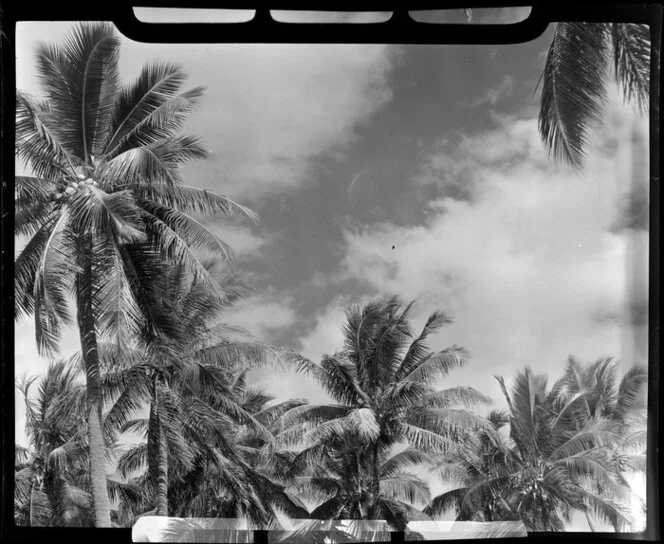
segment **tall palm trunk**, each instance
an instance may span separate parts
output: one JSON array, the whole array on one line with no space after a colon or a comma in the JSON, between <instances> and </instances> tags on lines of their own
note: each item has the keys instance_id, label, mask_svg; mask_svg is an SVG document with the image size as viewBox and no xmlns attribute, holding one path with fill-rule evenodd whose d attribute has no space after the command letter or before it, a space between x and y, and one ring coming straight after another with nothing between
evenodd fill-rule
<instances>
[{"instance_id":1,"label":"tall palm trunk","mask_svg":"<svg viewBox=\"0 0 664 544\"><path fill-rule=\"evenodd\" d=\"M368 513L369 519L378 519L380 514L378 510L378 504L380 492L380 482L378 462L378 445L374 444L372 448L372 459L371 468L372 472L371 479L371 502Z\"/></svg>"},{"instance_id":2,"label":"tall palm trunk","mask_svg":"<svg viewBox=\"0 0 664 544\"><path fill-rule=\"evenodd\" d=\"M35 526L34 505L34 493L35 485L36 481L33 481L31 487L30 493L29 510L29 524L30 528Z\"/></svg>"},{"instance_id":3,"label":"tall palm trunk","mask_svg":"<svg viewBox=\"0 0 664 544\"><path fill-rule=\"evenodd\" d=\"M160 415L161 408L159 388L160 390L159 377L155 374L153 385L154 393L154 410L155 422L157 426L157 464L156 469L157 491L157 516L168 516L168 445L165 430Z\"/></svg>"},{"instance_id":4,"label":"tall palm trunk","mask_svg":"<svg viewBox=\"0 0 664 544\"><path fill-rule=\"evenodd\" d=\"M356 467L356 480L357 488L356 492L357 498L351 505L350 511L350 515L351 519L356 519L360 520L363 519L362 504L362 499L363 495L362 488L362 477L360 457L360 453L358 450L355 455Z\"/></svg>"},{"instance_id":5,"label":"tall palm trunk","mask_svg":"<svg viewBox=\"0 0 664 544\"><path fill-rule=\"evenodd\" d=\"M93 276L92 259L92 239L90 235L85 235L82 244L82 269L79 275L77 288L78 324L81 345L86 374L86 390L88 405L88 412L87 416L90 460L90 476L95 524L97 528L111 527L110 508L110 501L108 495L105 456L105 448L102 425L102 405L99 355L92 303L92 280Z\"/></svg>"}]
</instances>

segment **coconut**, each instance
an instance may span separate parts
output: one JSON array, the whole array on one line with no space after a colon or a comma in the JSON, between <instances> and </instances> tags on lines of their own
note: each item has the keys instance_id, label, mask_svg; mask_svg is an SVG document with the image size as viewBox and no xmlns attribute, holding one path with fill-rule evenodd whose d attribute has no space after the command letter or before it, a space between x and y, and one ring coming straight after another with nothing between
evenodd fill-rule
<instances>
[{"instance_id":1,"label":"coconut","mask_svg":"<svg viewBox=\"0 0 664 544\"><path fill-rule=\"evenodd\" d=\"M70 196L76 192L76 189L75 189L71 187L67 187L69 188L65 189L64 193Z\"/></svg>"}]
</instances>

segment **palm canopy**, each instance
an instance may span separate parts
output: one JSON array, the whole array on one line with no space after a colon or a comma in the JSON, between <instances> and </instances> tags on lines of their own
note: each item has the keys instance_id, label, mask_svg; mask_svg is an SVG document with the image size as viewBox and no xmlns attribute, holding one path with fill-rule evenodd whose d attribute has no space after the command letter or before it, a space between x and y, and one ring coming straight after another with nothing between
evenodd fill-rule
<instances>
[{"instance_id":1,"label":"palm canopy","mask_svg":"<svg viewBox=\"0 0 664 544\"><path fill-rule=\"evenodd\" d=\"M474 436L469 437L457 451L438 459L432 472L447 483L457 484L457 486L435 497L427 507L425 513L436 519L450 510L456 511L456 520L467 521L473 520L486 521L512 520L514 516L510 508L499 495L492 493L482 502L481 509L469 510L463 503L465 494L473 484L484 478L490 478L503 472L514 460L513 443L505 431L509 421L509 414L501 410L494 410L487 416L491 425L479 430Z\"/></svg>"},{"instance_id":2,"label":"palm canopy","mask_svg":"<svg viewBox=\"0 0 664 544\"><path fill-rule=\"evenodd\" d=\"M29 448L16 445L15 466L15 521L17 525L42 526L59 526L88 525L90 508L89 482L86 475L87 455L87 444L85 430L85 391L77 368L69 361L57 361L49 365L45 374L39 381L36 393L31 393L37 379L25 377L16 384L24 398L26 409L26 432L29 442Z\"/></svg>"},{"instance_id":3,"label":"palm canopy","mask_svg":"<svg viewBox=\"0 0 664 544\"><path fill-rule=\"evenodd\" d=\"M633 415L637 412L642 390L647 380L647 370L639 366L632 367L618 381L618 362L612 358L603 358L585 365L573 357L569 357L563 376L555 386L558 396L565 401L565 412L573 412L576 423L580 425L594 417L603 417L619 423L621 434L627 431Z\"/></svg>"},{"instance_id":4,"label":"palm canopy","mask_svg":"<svg viewBox=\"0 0 664 544\"><path fill-rule=\"evenodd\" d=\"M294 406L302 405L305 401L294 399L275 404L272 397L257 389L246 386L246 372L242 372L227 383L231 401L238 404L242 410L251 415L253 421L260 423L260 429L250 422L242 423L224 411L200 413L200 407L188 421L188 440L196 454L191 469L177 473L173 479L170 499L173 514L181 516L244 517L255 526L265 528L277 523L277 510L297 519L306 516L307 512L300 500L294 495L289 493L280 481L280 477L286 470L291 457L287 452L264 456L263 448L272 438L279 419L284 412Z\"/></svg>"},{"instance_id":5,"label":"palm canopy","mask_svg":"<svg viewBox=\"0 0 664 544\"><path fill-rule=\"evenodd\" d=\"M314 376L336 404L302 406L287 412L283 417L284 430L277 437L275 445L298 445L301 449L293 464L301 469L324 461L332 462L329 452L339 448L342 452L350 445L360 449L360 458L352 465L357 477L365 483L370 499L363 515L375 519L382 515L381 470L392 448L405 444L414 451L413 455L442 454L454 450L463 437L486 424L484 420L465 408L489 403L490 399L472 388L456 387L440 390L436 388L437 382L451 371L464 365L469 357L463 348L456 346L429 352L427 338L443 326L451 322L451 318L442 312L432 313L419 335L413 332L408 321L413 304L404 306L394 297L348 308L344 330L344 350L335 354L323 356L319 364L300 357L299 370Z\"/></svg>"},{"instance_id":6,"label":"palm canopy","mask_svg":"<svg viewBox=\"0 0 664 544\"><path fill-rule=\"evenodd\" d=\"M453 369L463 367L469 358L466 349L455 345L438 351L428 351L427 338L452 320L448 315L439 311L431 315L419 335L413 334L408 321L413 304L403 307L396 297L349 308L344 328L345 344L343 351L330 355L324 355L319 364L300 357L299 370L314 377L337 404L308 406L286 414L287 421L302 421L301 431L310 439L352 431L370 443L380 437L380 442L391 445L403 440L422 450L445 451L454 446L453 437L465 427L483 424L482 419L457 406L469 407L491 403L489 398L470 387L456 387L440 390L435 388L436 383Z\"/></svg>"},{"instance_id":7,"label":"palm canopy","mask_svg":"<svg viewBox=\"0 0 664 544\"><path fill-rule=\"evenodd\" d=\"M366 519L372 506L376 509L377 516L400 530L404 530L409 520L425 520L430 518L419 510L430 501L430 492L428 483L408 470L414 466L431 461L427 455L412 449L407 449L392 454L388 448L381 448L378 455L379 473L379 496L375 499L371 494L372 458L360 454L352 444L338 442L335 448L328 451L298 475L291 478L291 488L300 496L314 504L309 515L314 519Z\"/></svg>"},{"instance_id":8,"label":"palm canopy","mask_svg":"<svg viewBox=\"0 0 664 544\"><path fill-rule=\"evenodd\" d=\"M167 515L168 482L186 477L193 469L198 457L208 454L217 455L208 448L210 443L225 436L234 425L246 425L260 436L269 433L264 424L257 419L243 406L231 384L239 369L275 365L280 362L278 350L246 338L245 332L222 321L224 312L247 291L243 283L216 260L209 260L203 264L223 289L223 296L210 291L203 282L192 277L183 266L173 266L151 295L151 312L158 327L146 332L143 351L133 351L131 358L125 349L121 361L106 366L102 382L105 399L113 404L105 418L105 427L112 435L129 430L142 432L148 442L127 452L120 461L121 472L126 476L136 467L147 465L150 491L148 495L157 496L160 515ZM150 412L148 419L136 418L138 409L147 405Z\"/></svg>"},{"instance_id":9,"label":"palm canopy","mask_svg":"<svg viewBox=\"0 0 664 544\"><path fill-rule=\"evenodd\" d=\"M208 153L197 138L181 134L182 125L202 94L203 88L182 89L187 74L177 64L154 62L146 65L135 83L121 85L118 66L120 40L108 24L79 24L60 45L42 44L36 50L38 74L46 95L43 101L18 91L16 105L16 155L31 168L33 176L17 176L15 188L15 234L31 237L15 262L17 315L35 313L38 349L45 354L57 349L61 323L69 323L68 293L76 292L89 298L98 333L136 332L144 325L148 302L144 293L147 285L158 281L168 262L180 262L212 289L219 289L194 252L200 249L230 257L230 249L190 214L194 213L237 214L256 218L252 212L229 199L213 192L183 185L178 168L190 160L204 158ZM82 254L95 263L87 266Z\"/></svg>"},{"instance_id":10,"label":"palm canopy","mask_svg":"<svg viewBox=\"0 0 664 544\"><path fill-rule=\"evenodd\" d=\"M616 423L598 415L580 422L574 420L572 412L565 409L566 401L558 395L561 381L548 390L546 376L534 374L528 367L516 374L509 392L502 378L498 379L508 405L509 442L495 440L492 448L495 462L463 463L462 486L433 500L438 509L452 505L456 506L458 515L466 518L474 513L486 513L490 506L498 519L521 519L529 531L558 531L564 529L563 520L569 521L573 510L590 513L612 524L618 529L628 527L630 522L625 505L630 489L621 474L621 460L614 454L613 447L620 439Z\"/></svg>"},{"instance_id":11,"label":"palm canopy","mask_svg":"<svg viewBox=\"0 0 664 544\"><path fill-rule=\"evenodd\" d=\"M564 22L556 25L552 42L549 48L543 73L541 77L542 89L539 117L539 132L548 152L557 160L577 168L581 167L589 144L592 130L601 120L608 94L607 86L610 68L619 84L625 99L635 104L641 112L647 111L649 104L650 56L650 38L648 25L628 23L602 23Z\"/></svg>"}]
</instances>

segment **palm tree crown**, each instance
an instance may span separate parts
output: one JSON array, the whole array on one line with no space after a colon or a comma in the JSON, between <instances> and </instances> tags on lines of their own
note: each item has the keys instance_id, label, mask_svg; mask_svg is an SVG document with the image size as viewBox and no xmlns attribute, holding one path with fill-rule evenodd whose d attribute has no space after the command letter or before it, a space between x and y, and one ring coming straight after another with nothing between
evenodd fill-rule
<instances>
[{"instance_id":1,"label":"palm tree crown","mask_svg":"<svg viewBox=\"0 0 664 544\"><path fill-rule=\"evenodd\" d=\"M630 525L625 502L629 495L629 487L621 474L622 466L613 449L619 438L616 422L598 415L578 421L572 408L578 397L570 401L560 395L565 379L558 380L549 390L545 376L534 374L528 367L516 374L509 392L502 378L498 379L508 405L507 417L494 417L495 430L509 423L509 441L499 437L495 431L485 435L490 441L477 437L482 444L471 444L470 452L460 451L461 480L462 486L435 499L432 506L437 509L454 504L461 519L521 519L529 531L561 531L574 510L596 516L613 524L618 531ZM480 460L473 452L483 454Z\"/></svg>"},{"instance_id":2,"label":"palm tree crown","mask_svg":"<svg viewBox=\"0 0 664 544\"><path fill-rule=\"evenodd\" d=\"M460 439L475 428L484 425L484 420L459 406L471 406L491 402L488 398L471 388L460 387L438 390L435 386L438 380L467 362L467 352L458 345L432 352L427 349L427 337L452 320L442 312L431 314L419 336L414 334L408 322L412 304L403 307L397 297L349 308L344 327L344 350L336 354L323 356L319 365L302 357L299 369L314 376L337 404L301 406L285 414L283 423L290 427L277 437L277 443L299 442L303 449L294 461L295 467L304 467L327 461L332 474L346 472L343 481L347 488L343 496L336 496L339 513L344 509L366 519L387 519L398 525L414 513L406 502L394 498L421 497L426 493L415 477L400 476L397 481L384 478L386 464L395 463L394 476L407 467L425 461L427 455L452 451ZM403 444L410 446L406 453L390 462L392 449ZM351 445L358 453L347 458L344 453ZM354 505L344 505L349 497L354 497ZM395 486L400 486L401 492L394 495Z\"/></svg>"},{"instance_id":3,"label":"palm tree crown","mask_svg":"<svg viewBox=\"0 0 664 544\"><path fill-rule=\"evenodd\" d=\"M119 40L109 25L79 25L60 46L42 44L37 50L37 67L47 98L42 101L17 92L17 157L29 165L35 177L16 177L16 234L31 236L16 262L16 297L18 314L35 314L38 347L47 354L57 348L59 324L70 322L67 301L70 290L83 291L90 300L98 333L118 332L124 327L136 332L145 317L146 298L141 294L147 283L159 280L164 258L184 264L212 288L219 289L191 248L203 248L229 257L229 249L187 212L254 215L247 209L218 194L182 185L178 167L191 159L205 158L207 152L198 139L178 133L203 92L202 87L181 91L186 75L178 65L167 63L147 63L136 82L122 86L118 74ZM81 252L94 259L89 275L83 274Z\"/></svg>"}]
</instances>

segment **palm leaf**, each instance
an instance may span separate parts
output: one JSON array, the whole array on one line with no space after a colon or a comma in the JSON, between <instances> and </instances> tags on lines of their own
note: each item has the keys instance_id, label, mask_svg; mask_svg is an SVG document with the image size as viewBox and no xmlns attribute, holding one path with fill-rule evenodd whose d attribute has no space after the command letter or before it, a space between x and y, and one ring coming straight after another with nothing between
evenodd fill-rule
<instances>
[{"instance_id":1,"label":"palm leaf","mask_svg":"<svg viewBox=\"0 0 664 544\"><path fill-rule=\"evenodd\" d=\"M548 152L556 159L576 168L580 167L589 142L591 126L600 119L606 99L605 81L608 62L608 57L606 49L608 28L605 24L576 22L557 23L547 56L545 68L542 77L542 91L539 118L539 130Z\"/></svg>"},{"instance_id":2,"label":"palm leaf","mask_svg":"<svg viewBox=\"0 0 664 544\"><path fill-rule=\"evenodd\" d=\"M457 345L432 353L425 357L419 364L415 364L408 373L404 376L403 380L419 382L430 384L439 378L446 376L452 369L464 366L468 359L469 355L466 349Z\"/></svg>"},{"instance_id":3,"label":"palm leaf","mask_svg":"<svg viewBox=\"0 0 664 544\"><path fill-rule=\"evenodd\" d=\"M427 354L426 338L440 328L453 322L452 318L444 312L436 312L430 315L421 333L411 344L402 362L395 375L395 380L399 381L408 374L412 367L419 363Z\"/></svg>"},{"instance_id":4,"label":"palm leaf","mask_svg":"<svg viewBox=\"0 0 664 544\"><path fill-rule=\"evenodd\" d=\"M406 468L407 468L431 462L432 458L429 454L413 449L407 449L394 455L381 463L380 472L380 477L390 477Z\"/></svg>"},{"instance_id":5,"label":"palm leaf","mask_svg":"<svg viewBox=\"0 0 664 544\"><path fill-rule=\"evenodd\" d=\"M183 113L187 113L200 96L202 88L197 88L181 94L179 91L187 76L180 66L170 63L152 63L144 64L140 75L134 83L122 90L116 102L111 123L112 130L104 151L105 155L113 156L123 144L144 127L165 127L171 130L178 127ZM174 122L179 124L173 126Z\"/></svg>"},{"instance_id":6,"label":"palm leaf","mask_svg":"<svg viewBox=\"0 0 664 544\"><path fill-rule=\"evenodd\" d=\"M430 516L434 519L443 515L453 508L459 514L463 497L468 489L462 487L447 491L433 498L430 504L424 509L424 513Z\"/></svg>"},{"instance_id":7,"label":"palm leaf","mask_svg":"<svg viewBox=\"0 0 664 544\"><path fill-rule=\"evenodd\" d=\"M36 176L48 179L54 179L58 176L73 171L73 164L76 160L69 150L64 147L55 131L53 115L49 106L45 103L36 101L21 91L17 91L16 102L16 151L17 157L27 164L28 162Z\"/></svg>"},{"instance_id":8,"label":"palm leaf","mask_svg":"<svg viewBox=\"0 0 664 544\"><path fill-rule=\"evenodd\" d=\"M619 419L623 420L636 403L643 386L647 380L647 369L639 367L632 367L624 375L620 383L618 391L616 407L616 415Z\"/></svg>"},{"instance_id":9,"label":"palm leaf","mask_svg":"<svg viewBox=\"0 0 664 544\"><path fill-rule=\"evenodd\" d=\"M406 501L412 504L428 504L430 500L430 490L428 484L416 476L408 473L397 473L388 478L382 478L380 481L380 493L385 497L402 501Z\"/></svg>"},{"instance_id":10,"label":"palm leaf","mask_svg":"<svg viewBox=\"0 0 664 544\"><path fill-rule=\"evenodd\" d=\"M234 201L227 197L208 190L182 185L173 186L148 183L136 183L120 186L128 189L139 198L144 199L184 212L189 211L210 214L220 214L226 216L245 216L254 221L258 221L258 215L248 208Z\"/></svg>"},{"instance_id":11,"label":"palm leaf","mask_svg":"<svg viewBox=\"0 0 664 544\"><path fill-rule=\"evenodd\" d=\"M648 25L628 23L615 23L610 26L613 41L614 67L617 77L622 86L623 93L627 100L635 103L641 112L647 111L649 106L650 76L650 34Z\"/></svg>"}]
</instances>

